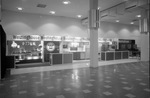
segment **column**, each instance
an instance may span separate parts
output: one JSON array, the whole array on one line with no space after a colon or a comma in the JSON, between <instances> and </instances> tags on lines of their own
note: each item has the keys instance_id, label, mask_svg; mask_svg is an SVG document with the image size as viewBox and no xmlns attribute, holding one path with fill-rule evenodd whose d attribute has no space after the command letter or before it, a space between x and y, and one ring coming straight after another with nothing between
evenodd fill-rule
<instances>
[{"instance_id":1,"label":"column","mask_svg":"<svg viewBox=\"0 0 150 98\"><path fill-rule=\"evenodd\" d=\"M1 33L0 35L0 81L1 79Z\"/></svg>"},{"instance_id":2,"label":"column","mask_svg":"<svg viewBox=\"0 0 150 98\"><path fill-rule=\"evenodd\" d=\"M143 10L145 11L141 11L141 15L142 15L141 19L139 21L139 25L140 29L139 27L141 35L141 37L140 35L141 45L141 61L149 61L149 49L150 51L149 44L149 11L147 10Z\"/></svg>"},{"instance_id":3,"label":"column","mask_svg":"<svg viewBox=\"0 0 150 98\"><path fill-rule=\"evenodd\" d=\"M0 80L1 80L1 34L0 34ZM1 6L3 6L1 5L1 0L0 0L0 25L1 25ZM0 32L1 33L1 32Z\"/></svg>"},{"instance_id":4,"label":"column","mask_svg":"<svg viewBox=\"0 0 150 98\"><path fill-rule=\"evenodd\" d=\"M89 27L90 31L89 29L90 33L90 67L98 67L98 34L99 20L99 11L97 10L98 8L98 0L90 0L89 4L90 4L89 16L88 20L89 18Z\"/></svg>"}]
</instances>

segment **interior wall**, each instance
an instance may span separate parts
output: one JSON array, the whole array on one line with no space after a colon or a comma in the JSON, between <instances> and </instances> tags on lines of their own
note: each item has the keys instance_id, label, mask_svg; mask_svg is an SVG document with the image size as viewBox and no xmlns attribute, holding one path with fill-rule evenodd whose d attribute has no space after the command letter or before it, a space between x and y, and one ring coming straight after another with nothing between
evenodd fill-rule
<instances>
[{"instance_id":1,"label":"interior wall","mask_svg":"<svg viewBox=\"0 0 150 98\"><path fill-rule=\"evenodd\" d=\"M90 35L86 26L82 25L81 21L78 19L71 18L67 18L59 16L33 14L24 13L14 12L4 10L2 13L3 14L3 18L2 23L6 33L7 33L7 39L11 39L12 35L20 35L18 34L25 35L35 35L33 34L42 35L63 36L67 36L80 37L89 37L89 35ZM138 46L138 47L140 46L140 42L139 37L140 39L140 34L138 26L130 25L128 25L117 23L101 22L100 28L99 31L99 37L106 38L110 38L129 39L135 39Z\"/></svg>"},{"instance_id":2,"label":"interior wall","mask_svg":"<svg viewBox=\"0 0 150 98\"><path fill-rule=\"evenodd\" d=\"M139 27L135 25L132 25L128 24L130 25L117 23L104 22L102 21L100 26L99 33L99 37L106 38L112 38L127 39L135 39L137 45L140 47L140 36Z\"/></svg>"},{"instance_id":3,"label":"interior wall","mask_svg":"<svg viewBox=\"0 0 150 98\"><path fill-rule=\"evenodd\" d=\"M33 34L40 35L44 35L61 36L68 36L66 35L73 36L77 36L86 37L87 35L88 34L84 31L87 30L81 25L80 20L76 19L63 17L51 15L44 15L34 14L20 13L8 11L3 11L2 14L3 14L3 18L2 23L5 30L7 34L7 38L10 39L11 39L12 35L20 35L18 34L25 35L35 35Z\"/></svg>"}]
</instances>

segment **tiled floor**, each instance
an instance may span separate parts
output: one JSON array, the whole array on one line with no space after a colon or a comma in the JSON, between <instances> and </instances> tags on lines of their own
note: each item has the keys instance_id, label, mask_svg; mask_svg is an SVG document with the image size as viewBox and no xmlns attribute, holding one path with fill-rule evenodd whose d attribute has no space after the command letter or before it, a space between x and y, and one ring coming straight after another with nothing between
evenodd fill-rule
<instances>
[{"instance_id":1,"label":"tiled floor","mask_svg":"<svg viewBox=\"0 0 150 98\"><path fill-rule=\"evenodd\" d=\"M133 63L128 63L124 64L124 63L110 65L108 66L100 66L97 68L91 68L87 67L70 69L42 71L31 73L27 73L15 75L13 75L0 82L0 98L150 98L149 77L149 62L131 62Z\"/></svg>"}]
</instances>

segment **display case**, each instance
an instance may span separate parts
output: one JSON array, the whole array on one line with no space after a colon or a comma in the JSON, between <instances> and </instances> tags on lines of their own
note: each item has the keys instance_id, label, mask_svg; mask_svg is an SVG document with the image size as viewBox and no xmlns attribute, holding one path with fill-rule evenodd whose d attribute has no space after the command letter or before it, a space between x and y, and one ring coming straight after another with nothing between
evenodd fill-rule
<instances>
[{"instance_id":1,"label":"display case","mask_svg":"<svg viewBox=\"0 0 150 98\"><path fill-rule=\"evenodd\" d=\"M21 41L23 40L16 41L12 40L8 40L10 41L7 41L8 49L8 56L15 56L15 63L17 64L32 63L42 62L42 56L43 58L42 51L42 46L41 41L29 41L25 40Z\"/></svg>"}]
</instances>

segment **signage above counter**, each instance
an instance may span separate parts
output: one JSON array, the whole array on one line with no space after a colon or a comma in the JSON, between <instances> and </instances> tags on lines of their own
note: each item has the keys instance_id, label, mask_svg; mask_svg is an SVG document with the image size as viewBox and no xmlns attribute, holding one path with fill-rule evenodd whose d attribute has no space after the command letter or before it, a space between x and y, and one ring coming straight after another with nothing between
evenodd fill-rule
<instances>
[{"instance_id":1,"label":"signage above counter","mask_svg":"<svg viewBox=\"0 0 150 98\"><path fill-rule=\"evenodd\" d=\"M116 38L98 38L98 42L107 42L118 41L118 39Z\"/></svg>"},{"instance_id":2,"label":"signage above counter","mask_svg":"<svg viewBox=\"0 0 150 98\"><path fill-rule=\"evenodd\" d=\"M35 40L33 41L37 40L37 41L41 40L41 36L37 35L13 35L13 40Z\"/></svg>"},{"instance_id":3,"label":"signage above counter","mask_svg":"<svg viewBox=\"0 0 150 98\"><path fill-rule=\"evenodd\" d=\"M51 41L62 41L62 37L60 36L53 36L45 35L40 37L42 37L42 40L45 40L48 41L46 40Z\"/></svg>"},{"instance_id":4,"label":"signage above counter","mask_svg":"<svg viewBox=\"0 0 150 98\"><path fill-rule=\"evenodd\" d=\"M90 42L90 38L84 37L79 37L65 36L57 36L43 35L42 36L38 35L13 35L13 40L26 40L37 41L41 40L46 41L61 41L76 42ZM117 42L121 40L119 39L118 41L118 38L98 38L98 42L108 42L117 41Z\"/></svg>"},{"instance_id":5,"label":"signage above counter","mask_svg":"<svg viewBox=\"0 0 150 98\"><path fill-rule=\"evenodd\" d=\"M34 41L38 40L37 41L41 40L48 41L64 41L79 42L89 42L89 38L83 37L84 38L80 37L76 37L64 36L57 36L43 35L44 36L36 35L13 35L13 37L12 37L15 42L15 40L20 41L18 40L23 41L27 41L25 40L29 41L28 40Z\"/></svg>"}]
</instances>

